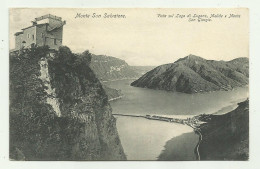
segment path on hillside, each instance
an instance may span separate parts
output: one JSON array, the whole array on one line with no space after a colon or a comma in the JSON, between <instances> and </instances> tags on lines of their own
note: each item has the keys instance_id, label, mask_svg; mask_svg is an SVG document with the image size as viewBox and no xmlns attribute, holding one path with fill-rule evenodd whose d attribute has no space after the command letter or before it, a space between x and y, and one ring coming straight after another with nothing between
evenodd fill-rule
<instances>
[{"instance_id":1,"label":"path on hillside","mask_svg":"<svg viewBox=\"0 0 260 169\"><path fill-rule=\"evenodd\" d=\"M195 148L195 151L194 149L197 159L197 160L201 160L200 159L199 147L202 140L202 136L203 137L200 131L196 130L198 131L195 131L199 133L199 141Z\"/></svg>"}]
</instances>

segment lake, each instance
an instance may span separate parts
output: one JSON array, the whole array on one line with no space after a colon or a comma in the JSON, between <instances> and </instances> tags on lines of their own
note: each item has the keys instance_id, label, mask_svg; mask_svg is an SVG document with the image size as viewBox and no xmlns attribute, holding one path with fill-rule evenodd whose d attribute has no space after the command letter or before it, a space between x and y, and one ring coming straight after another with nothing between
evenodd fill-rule
<instances>
[{"instance_id":1,"label":"lake","mask_svg":"<svg viewBox=\"0 0 260 169\"><path fill-rule=\"evenodd\" d=\"M157 158L161 153L164 148L165 144L167 141L184 133L188 133L193 131L193 129L186 125L172 123L164 122L153 120L148 120L144 118L139 118L119 116L115 116L117 120L117 128L121 142L128 160L157 160ZM195 158L193 151L197 143L198 137L195 133L193 139L194 143L194 147L188 150Z\"/></svg>"},{"instance_id":2,"label":"lake","mask_svg":"<svg viewBox=\"0 0 260 169\"><path fill-rule=\"evenodd\" d=\"M227 111L231 110L226 107L232 107L233 109L236 103L244 100L248 97L249 93L248 88L238 88L231 91L220 91L208 93L200 94L202 93L192 94L188 94L176 92L170 92L159 90L148 89L135 87L130 86L130 83L134 81L133 79L129 80L120 80L108 82L104 83L109 87L121 90L123 95L124 95L122 99L117 100L110 102L113 109L113 113L124 114L153 114L176 115L196 115L206 113L214 113L220 111L225 107Z\"/></svg>"},{"instance_id":3,"label":"lake","mask_svg":"<svg viewBox=\"0 0 260 169\"><path fill-rule=\"evenodd\" d=\"M110 102L114 114L153 115L155 114L164 116L180 118L185 118L200 114L206 113L223 114L236 108L238 102L245 100L249 96L249 91L247 87L243 88L238 88L231 91L222 91L200 94L188 94L176 92L171 92L134 87L130 86L130 83L134 81L133 79L129 80L125 79L126 80L120 80L107 82L103 83L112 88L120 89L124 96L121 99ZM117 122L117 127L121 142L128 160L157 160L160 156L159 160L194 160L195 158L194 149L198 140L198 136L192 133L193 129L187 126L179 124L157 121L149 120L141 118L116 116Z\"/></svg>"}]
</instances>

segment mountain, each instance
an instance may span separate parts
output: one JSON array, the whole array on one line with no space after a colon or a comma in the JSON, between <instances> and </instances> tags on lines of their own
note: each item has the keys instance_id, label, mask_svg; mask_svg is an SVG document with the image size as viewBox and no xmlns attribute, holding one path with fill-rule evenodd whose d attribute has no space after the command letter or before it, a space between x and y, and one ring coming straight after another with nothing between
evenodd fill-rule
<instances>
[{"instance_id":1,"label":"mountain","mask_svg":"<svg viewBox=\"0 0 260 169\"><path fill-rule=\"evenodd\" d=\"M197 56L193 55L188 56L180 59L173 63L163 65L159 66L148 72L137 80L131 83L132 86L146 88L189 93L205 92L221 90L230 90L234 88L243 86L248 85L249 80L249 62L248 58L239 58L229 61L221 61L207 60Z\"/></svg>"},{"instance_id":2,"label":"mountain","mask_svg":"<svg viewBox=\"0 0 260 169\"><path fill-rule=\"evenodd\" d=\"M77 55L72 53L68 47L61 47L56 54L49 54L49 47L38 47L36 48L28 49L28 51L21 51L17 54L10 54L10 140L9 157L13 160L114 160L126 160L126 158L118 134L116 126L116 120L112 114L112 110L108 101L108 97L105 92L101 83L90 68L91 54L87 52Z\"/></svg>"},{"instance_id":3,"label":"mountain","mask_svg":"<svg viewBox=\"0 0 260 169\"><path fill-rule=\"evenodd\" d=\"M123 60L114 57L102 55L92 55L92 59L90 65L90 67L96 75L98 79L102 81L106 81L122 79L137 78L139 74L130 66Z\"/></svg>"},{"instance_id":4,"label":"mountain","mask_svg":"<svg viewBox=\"0 0 260 169\"><path fill-rule=\"evenodd\" d=\"M151 70L155 68L157 66L131 66L139 75L140 76L144 75L146 73Z\"/></svg>"},{"instance_id":5,"label":"mountain","mask_svg":"<svg viewBox=\"0 0 260 169\"><path fill-rule=\"evenodd\" d=\"M222 115L206 115L206 114L195 117L201 121L207 122L200 125L199 130L202 134L202 138L201 142L199 146L199 151L201 160L248 160L249 156L249 100L239 103L236 109L226 114Z\"/></svg>"}]
</instances>

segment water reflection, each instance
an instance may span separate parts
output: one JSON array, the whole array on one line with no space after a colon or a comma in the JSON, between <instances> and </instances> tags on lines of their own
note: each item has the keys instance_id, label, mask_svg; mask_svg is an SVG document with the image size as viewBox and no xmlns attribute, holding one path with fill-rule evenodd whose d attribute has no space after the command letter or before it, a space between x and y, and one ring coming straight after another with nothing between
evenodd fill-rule
<instances>
[{"instance_id":1,"label":"water reflection","mask_svg":"<svg viewBox=\"0 0 260 169\"><path fill-rule=\"evenodd\" d=\"M164 148L165 143L169 140L184 133L192 132L193 130L192 128L185 125L165 122L143 119L145 118L139 118L119 116L115 116L117 119L117 127L121 143L127 156L127 160L156 160L159 155ZM190 151L193 152L192 148Z\"/></svg>"}]
</instances>

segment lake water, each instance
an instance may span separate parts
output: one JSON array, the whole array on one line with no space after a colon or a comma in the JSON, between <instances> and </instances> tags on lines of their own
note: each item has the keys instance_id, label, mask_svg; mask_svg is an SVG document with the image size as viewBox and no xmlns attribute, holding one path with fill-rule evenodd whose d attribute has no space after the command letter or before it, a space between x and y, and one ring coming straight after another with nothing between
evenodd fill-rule
<instances>
[{"instance_id":1,"label":"lake water","mask_svg":"<svg viewBox=\"0 0 260 169\"><path fill-rule=\"evenodd\" d=\"M129 86L131 85L129 84L135 80L117 80L119 81L106 82L105 84L112 88L119 89L121 90L124 97L121 99L110 102L113 109L113 113L124 114L153 114L176 115L196 115L206 113L214 113L220 111L224 108L229 112L228 106L233 108L236 103L244 100L248 97L249 93L248 88L238 88L231 91L221 91L202 94L199 93L195 94L188 94L176 92L170 92L159 90L148 89Z\"/></svg>"},{"instance_id":2,"label":"lake water","mask_svg":"<svg viewBox=\"0 0 260 169\"><path fill-rule=\"evenodd\" d=\"M187 94L175 92L168 92L160 90L156 90L133 87L129 85L133 80L118 80L104 83L111 88L120 89L124 97L121 99L110 102L114 114L134 114L143 115L152 114L162 115L170 117L185 118L204 113L211 113L222 114L231 111L237 107L237 102L245 100L248 96L248 88L238 88L232 91L221 91L202 94ZM157 121L149 120L142 118L115 116L117 120L117 127L121 142L128 160L157 160L160 155L159 160L175 159L180 160L194 160L195 158L194 149L198 139L198 136L194 134L187 134L192 132L194 130L187 126L179 124Z\"/></svg>"},{"instance_id":3,"label":"lake water","mask_svg":"<svg viewBox=\"0 0 260 169\"><path fill-rule=\"evenodd\" d=\"M184 133L192 132L194 130L190 127L185 125L172 123L164 122L153 120L148 120L144 118L139 118L119 116L115 116L117 120L117 128L122 145L127 156L127 160L157 160L157 158L161 153L167 141ZM193 154L194 149L190 149L189 152ZM194 135L195 139L193 140L198 140L198 136ZM193 143L196 145L196 141Z\"/></svg>"}]
</instances>

